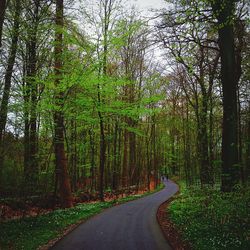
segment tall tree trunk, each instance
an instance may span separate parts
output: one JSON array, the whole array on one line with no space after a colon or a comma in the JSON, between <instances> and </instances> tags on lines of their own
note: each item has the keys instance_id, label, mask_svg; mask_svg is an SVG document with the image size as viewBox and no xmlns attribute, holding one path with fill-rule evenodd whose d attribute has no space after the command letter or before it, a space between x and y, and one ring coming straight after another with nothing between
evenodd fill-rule
<instances>
[{"instance_id":1,"label":"tall tree trunk","mask_svg":"<svg viewBox=\"0 0 250 250\"><path fill-rule=\"evenodd\" d=\"M25 137L27 136L30 138L24 143L27 143L28 152L24 153L28 156L24 158L25 162L24 164L25 168L25 183L29 189L33 186L37 185L39 172L37 157L38 151L37 125L37 97L38 93L37 88L37 83L35 79L37 72L37 33L39 21L39 6L40 0L36 0L34 3L34 9L32 12L33 15L31 20L33 21L32 25L32 29L30 32L29 40L27 46L27 60L28 58L27 67L26 90L27 94L26 99L26 105L29 105L25 109L29 111L25 118L29 120L25 121ZM27 121L29 126L26 125Z\"/></svg>"},{"instance_id":2,"label":"tall tree trunk","mask_svg":"<svg viewBox=\"0 0 250 250\"><path fill-rule=\"evenodd\" d=\"M244 35L245 37L245 25L243 21L238 19L237 19L235 23L235 39L236 41L236 37L238 42L235 50L235 61L236 65L235 70L236 83L238 83L242 74L242 52L245 46ZM240 90L238 85L237 87L237 98L238 118L238 146L239 150L238 155L239 153L238 158L240 166L240 170L241 178L242 183L245 183L246 179L245 178L244 169L242 159L242 149L243 151L242 142L242 136L243 130L242 132L241 117L241 111L240 94Z\"/></svg>"},{"instance_id":3,"label":"tall tree trunk","mask_svg":"<svg viewBox=\"0 0 250 250\"><path fill-rule=\"evenodd\" d=\"M105 134L104 127L103 118L100 111L98 112L99 116L100 134L100 157L99 161L100 167L100 177L99 190L100 200L103 201L104 201L104 172L106 156L105 157L106 149Z\"/></svg>"},{"instance_id":4,"label":"tall tree trunk","mask_svg":"<svg viewBox=\"0 0 250 250\"><path fill-rule=\"evenodd\" d=\"M14 65L16 56L18 42L19 32L20 20L21 8L21 4L19 0L15 0L15 5L14 22L13 29L11 43L7 64L7 67L4 80L4 86L2 100L0 108L0 182L1 180L3 163L4 159L4 151L3 142L4 132L7 120L8 106L9 99L10 93L13 70Z\"/></svg>"},{"instance_id":5,"label":"tall tree trunk","mask_svg":"<svg viewBox=\"0 0 250 250\"><path fill-rule=\"evenodd\" d=\"M235 57L234 40L233 21L233 17L235 10L234 1L228 0L215 0L213 6L213 10L217 18L218 22L219 45L221 58L221 79L223 95L223 118L222 141L222 175L221 177L222 183L221 187L222 191L230 191L233 189L234 185L238 183L239 179L238 144L238 128L237 124L238 120L237 101L237 82L235 74Z\"/></svg>"},{"instance_id":6,"label":"tall tree trunk","mask_svg":"<svg viewBox=\"0 0 250 250\"><path fill-rule=\"evenodd\" d=\"M207 108L208 102L207 97L203 95L202 100L201 110L200 112L198 134L198 139L197 137L199 148L200 168L200 174L201 186L208 184L212 184L212 175L209 163L208 141L207 120Z\"/></svg>"},{"instance_id":7,"label":"tall tree trunk","mask_svg":"<svg viewBox=\"0 0 250 250\"><path fill-rule=\"evenodd\" d=\"M125 187L127 186L128 182L128 132L126 128L124 128L124 132L123 145L123 154L122 171L122 186Z\"/></svg>"},{"instance_id":8,"label":"tall tree trunk","mask_svg":"<svg viewBox=\"0 0 250 250\"><path fill-rule=\"evenodd\" d=\"M152 120L151 130L152 136L152 157L153 169L154 188L156 188L157 187L158 179L157 162L156 147L156 128L155 119L155 115L153 115Z\"/></svg>"},{"instance_id":9,"label":"tall tree trunk","mask_svg":"<svg viewBox=\"0 0 250 250\"><path fill-rule=\"evenodd\" d=\"M2 32L4 19L6 6L6 0L1 0L0 3L0 49L2 45Z\"/></svg>"},{"instance_id":10,"label":"tall tree trunk","mask_svg":"<svg viewBox=\"0 0 250 250\"><path fill-rule=\"evenodd\" d=\"M134 185L135 183L136 159L136 136L134 132L130 131L128 134L129 142L129 171L130 185ZM129 120L129 126L134 127L134 122L130 117Z\"/></svg>"},{"instance_id":11,"label":"tall tree trunk","mask_svg":"<svg viewBox=\"0 0 250 250\"><path fill-rule=\"evenodd\" d=\"M65 152L64 143L64 116L62 108L64 96L62 90L56 90L57 92L55 98L56 110L54 114L54 126L55 132L54 130L55 135L54 142L55 149L56 167L56 173L58 174L59 186L61 202L62 207L66 208L67 207L72 207L73 203L73 200L71 191L70 182L67 165L67 160ZM56 16L55 21L56 25L55 40L55 86L57 87L60 85L62 65L63 40L62 27L63 29L63 0L56 0Z\"/></svg>"},{"instance_id":12,"label":"tall tree trunk","mask_svg":"<svg viewBox=\"0 0 250 250\"><path fill-rule=\"evenodd\" d=\"M247 132L246 130L247 136L246 135L247 139L246 158L246 169L245 171L246 175L245 177L246 181L249 181L250 177L250 100L248 103L248 107L247 124Z\"/></svg>"},{"instance_id":13,"label":"tall tree trunk","mask_svg":"<svg viewBox=\"0 0 250 250\"><path fill-rule=\"evenodd\" d=\"M114 133L113 146L113 168L112 185L112 189L115 190L117 189L117 175L118 169L117 162L118 164L117 153L117 145L118 129L118 123L119 122L115 121Z\"/></svg>"},{"instance_id":14,"label":"tall tree trunk","mask_svg":"<svg viewBox=\"0 0 250 250\"><path fill-rule=\"evenodd\" d=\"M185 119L183 119L183 126L184 134L183 138L184 148L184 165L186 181L186 183L189 187L192 183L191 168L192 167L190 153L191 152L190 139L189 116L189 111L188 102L184 103L186 104L185 111L183 111L183 117L185 117Z\"/></svg>"},{"instance_id":15,"label":"tall tree trunk","mask_svg":"<svg viewBox=\"0 0 250 250\"><path fill-rule=\"evenodd\" d=\"M71 122L70 131L71 129L70 148L71 153L70 156L70 161L72 177L72 189L74 192L77 191L77 182L78 178L77 167L77 126L76 121L72 119Z\"/></svg>"},{"instance_id":16,"label":"tall tree trunk","mask_svg":"<svg viewBox=\"0 0 250 250\"><path fill-rule=\"evenodd\" d=\"M90 146L91 154L91 158L90 156L91 162L91 191L93 191L96 185L95 184L95 152L94 135L94 131L92 127L89 131Z\"/></svg>"},{"instance_id":17,"label":"tall tree trunk","mask_svg":"<svg viewBox=\"0 0 250 250\"><path fill-rule=\"evenodd\" d=\"M107 70L107 64L108 42L108 34L110 22L110 17L112 9L112 0L105 0L102 2L104 9L104 23L103 32L104 30L103 37L103 50L102 67L102 71L104 79L104 83L106 82ZM100 160L99 164L100 170L100 178L99 189L100 201L104 201L103 187L104 179L103 181L104 175L106 156L106 144L105 133L104 128L105 130L104 120L101 112L99 109L98 114L99 118L100 136ZM98 86L98 101L99 107L100 107L102 103L101 96L101 90L99 84Z\"/></svg>"}]
</instances>

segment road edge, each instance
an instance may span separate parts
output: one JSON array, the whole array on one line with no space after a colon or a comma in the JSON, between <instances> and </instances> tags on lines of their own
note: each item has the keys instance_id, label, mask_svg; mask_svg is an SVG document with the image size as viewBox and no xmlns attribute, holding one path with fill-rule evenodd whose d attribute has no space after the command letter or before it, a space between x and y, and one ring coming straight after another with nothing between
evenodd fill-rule
<instances>
[{"instance_id":1,"label":"road edge","mask_svg":"<svg viewBox=\"0 0 250 250\"><path fill-rule=\"evenodd\" d=\"M191 248L190 244L182 239L181 233L170 219L169 213L168 211L168 207L173 200L180 194L180 189L179 185L175 182L174 182L178 187L178 191L172 196L168 199L162 203L160 205L157 210L156 217L159 225L163 234L171 248L175 250L190 250Z\"/></svg>"}]
</instances>

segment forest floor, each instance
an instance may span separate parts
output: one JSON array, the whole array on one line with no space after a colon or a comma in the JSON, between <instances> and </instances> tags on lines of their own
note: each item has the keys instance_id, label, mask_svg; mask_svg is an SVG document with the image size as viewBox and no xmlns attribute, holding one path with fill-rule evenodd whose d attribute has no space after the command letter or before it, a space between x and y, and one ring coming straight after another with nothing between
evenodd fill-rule
<instances>
[{"instance_id":1,"label":"forest floor","mask_svg":"<svg viewBox=\"0 0 250 250\"><path fill-rule=\"evenodd\" d=\"M2 221L0 221L0 249L36 249L40 246L46 246L40 249L46 249L55 243L60 238L81 223L94 215L100 213L102 210L119 204L146 196L163 188L163 184L152 192L146 192L140 191L139 193L131 190L123 194L112 195L111 193L106 193L106 202L93 201L83 202L75 205L75 207L67 209L54 209L50 208L43 209L40 207L35 207L31 205L24 205L21 210L19 206L24 201L16 201L17 203L13 205L13 200L11 201L12 207L6 205L9 209L5 210L5 217L2 208ZM83 199L86 199L86 193ZM76 201L79 201L79 196Z\"/></svg>"},{"instance_id":2,"label":"forest floor","mask_svg":"<svg viewBox=\"0 0 250 250\"><path fill-rule=\"evenodd\" d=\"M215 250L229 249L236 250L250 250L250 212L249 208L250 200L250 187L240 187L232 193L223 193L217 188L207 188L202 190L196 186L187 187L181 184L180 192L173 200L162 205L158 211L158 217L160 217L160 223L164 230L166 236L174 249L180 249Z\"/></svg>"}]
</instances>

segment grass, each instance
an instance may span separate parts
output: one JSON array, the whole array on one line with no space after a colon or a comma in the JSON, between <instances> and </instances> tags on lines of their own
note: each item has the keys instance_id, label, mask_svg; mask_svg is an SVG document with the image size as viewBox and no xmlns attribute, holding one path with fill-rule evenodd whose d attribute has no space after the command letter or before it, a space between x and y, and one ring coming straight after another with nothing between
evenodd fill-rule
<instances>
[{"instance_id":1,"label":"grass","mask_svg":"<svg viewBox=\"0 0 250 250\"><path fill-rule=\"evenodd\" d=\"M181 194L170 204L169 208L170 218L182 233L184 239L191 243L192 249L203 250L218 250L222 249L235 250L246 250L250 249L250 188L246 189L240 188L236 191L231 193L222 193L218 190L210 189L201 190L198 188L183 188L182 184L181 190Z\"/></svg>"},{"instance_id":2,"label":"grass","mask_svg":"<svg viewBox=\"0 0 250 250\"><path fill-rule=\"evenodd\" d=\"M85 220L96 214L100 213L103 209L108 208L116 204L120 204L129 201L145 196L152 193L148 192L141 195L136 195L130 196L116 200L112 201L104 202L99 202L88 204L80 204L72 208L66 209L59 209L49 213L35 217L24 218L0 223L0 249L16 249L20 250L23 249L27 250L36 249L40 246L44 245L50 240L58 237L62 234L65 229L74 224L80 221ZM164 186L159 186L154 192L158 191Z\"/></svg>"}]
</instances>

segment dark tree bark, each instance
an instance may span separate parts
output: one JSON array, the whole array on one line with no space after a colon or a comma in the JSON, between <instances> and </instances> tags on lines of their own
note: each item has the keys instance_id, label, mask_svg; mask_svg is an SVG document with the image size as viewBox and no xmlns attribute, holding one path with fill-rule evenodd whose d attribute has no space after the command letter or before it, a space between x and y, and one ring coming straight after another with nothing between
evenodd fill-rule
<instances>
[{"instance_id":1,"label":"dark tree bark","mask_svg":"<svg viewBox=\"0 0 250 250\"><path fill-rule=\"evenodd\" d=\"M247 124L247 132L246 130L247 135L246 138L247 136L247 140L248 144L247 142L246 155L246 171L245 169L246 174L245 179L248 180L249 180L250 176L250 100L248 103L248 107Z\"/></svg>"},{"instance_id":2,"label":"dark tree bark","mask_svg":"<svg viewBox=\"0 0 250 250\"><path fill-rule=\"evenodd\" d=\"M6 6L6 0L0 0L0 49L2 45L2 32L4 19Z\"/></svg>"},{"instance_id":3,"label":"dark tree bark","mask_svg":"<svg viewBox=\"0 0 250 250\"><path fill-rule=\"evenodd\" d=\"M39 22L39 10L40 0L35 0L33 3L33 8L35 8L31 10L30 20L32 28L30 32L27 44L27 62L25 94L25 105L28 107L25 107L25 143L29 143L25 147L24 167L25 177L25 184L28 188L33 186L37 184L38 180L39 171L37 159L38 149L37 126L37 97L38 93L37 88L37 83L35 79L37 72L37 45L38 39L37 34Z\"/></svg>"},{"instance_id":4,"label":"dark tree bark","mask_svg":"<svg viewBox=\"0 0 250 250\"><path fill-rule=\"evenodd\" d=\"M20 1L16 0L15 3L14 23L13 28L11 43L7 64L7 67L4 80L4 86L2 100L0 108L0 177L1 179L3 163L4 158L3 141L4 132L7 120L8 106L9 99L10 95L11 83L13 71L16 55L17 50L19 33L20 19L21 9L21 5Z\"/></svg>"},{"instance_id":5,"label":"dark tree bark","mask_svg":"<svg viewBox=\"0 0 250 250\"><path fill-rule=\"evenodd\" d=\"M77 165L77 126L76 121L72 119L70 122L70 134L71 132L70 141L70 152L71 150L70 159L71 170L72 182L72 189L74 192L77 191L77 182L78 178Z\"/></svg>"},{"instance_id":6,"label":"dark tree bark","mask_svg":"<svg viewBox=\"0 0 250 250\"><path fill-rule=\"evenodd\" d=\"M221 187L222 191L230 191L233 189L234 185L238 183L239 179L238 145L238 127L237 125L238 121L237 98L237 81L235 73L235 69L236 65L235 60L234 35L233 24L233 17L235 10L235 3L231 0L216 0L212 6L214 14L216 15L218 22L219 45L221 58L221 79L223 95L223 120L222 143L222 175L221 177L222 183Z\"/></svg>"},{"instance_id":7,"label":"dark tree bark","mask_svg":"<svg viewBox=\"0 0 250 250\"><path fill-rule=\"evenodd\" d=\"M115 190L117 189L117 183L118 175L117 177L118 168L117 163L118 165L117 149L117 145L118 129L118 123L116 120L114 130L113 148L113 168L112 185L112 189Z\"/></svg>"},{"instance_id":8,"label":"dark tree bark","mask_svg":"<svg viewBox=\"0 0 250 250\"><path fill-rule=\"evenodd\" d=\"M236 81L238 83L241 77L242 73L242 52L244 49L246 45L245 44L244 38L245 34L245 26L243 21L239 19L237 19L235 23L235 28L234 26L235 34L234 36L235 40L235 61L236 65L235 69ZM240 86L237 86L237 98L238 118L238 146L239 150L238 155L239 153L238 158L240 166L241 181L244 183L246 181L244 172L243 161L242 163L243 154L242 149L243 151L242 134L243 134L241 120L241 112L240 91Z\"/></svg>"},{"instance_id":9,"label":"dark tree bark","mask_svg":"<svg viewBox=\"0 0 250 250\"><path fill-rule=\"evenodd\" d=\"M99 116L100 134L100 164L100 177L99 190L100 200L103 201L104 201L104 192L103 188L104 184L104 172L105 166L106 154L105 156L106 150L105 133L104 128L104 124L102 115L100 111L98 112ZM99 99L100 101L100 98Z\"/></svg>"},{"instance_id":10,"label":"dark tree bark","mask_svg":"<svg viewBox=\"0 0 250 250\"><path fill-rule=\"evenodd\" d=\"M92 191L96 188L95 173L96 175L95 168L95 149L94 136L94 132L92 127L89 131L90 147L91 155L90 160L91 158L91 191Z\"/></svg>"},{"instance_id":11,"label":"dark tree bark","mask_svg":"<svg viewBox=\"0 0 250 250\"><path fill-rule=\"evenodd\" d=\"M56 110L54 114L54 126L55 132L54 130L55 135L54 140L55 151L56 165L56 174L58 174L59 186L61 202L62 207L66 208L67 207L72 207L73 205L72 201L73 201L71 190L70 181L68 171L67 160L65 152L64 141L64 116L62 108L63 108L63 102L64 94L61 90L57 90L55 98ZM56 16L55 21L56 25L55 40L55 85L56 87L60 85L62 65L63 39L62 29L63 27L63 10L64 6L63 4L63 0L56 0Z\"/></svg>"}]
</instances>

